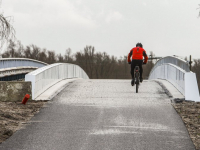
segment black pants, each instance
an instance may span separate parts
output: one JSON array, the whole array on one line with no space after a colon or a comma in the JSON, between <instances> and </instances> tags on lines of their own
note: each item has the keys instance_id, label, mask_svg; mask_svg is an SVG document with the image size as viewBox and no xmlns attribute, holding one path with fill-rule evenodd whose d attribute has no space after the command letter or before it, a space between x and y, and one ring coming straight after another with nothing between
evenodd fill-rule
<instances>
[{"instance_id":1,"label":"black pants","mask_svg":"<svg viewBox=\"0 0 200 150\"><path fill-rule=\"evenodd\" d=\"M139 66L139 67L140 71L139 69L140 73L140 77L142 77L143 70L142 66L143 62L143 60L132 60L131 65L131 70L132 80L134 77L134 72L135 66Z\"/></svg>"}]
</instances>

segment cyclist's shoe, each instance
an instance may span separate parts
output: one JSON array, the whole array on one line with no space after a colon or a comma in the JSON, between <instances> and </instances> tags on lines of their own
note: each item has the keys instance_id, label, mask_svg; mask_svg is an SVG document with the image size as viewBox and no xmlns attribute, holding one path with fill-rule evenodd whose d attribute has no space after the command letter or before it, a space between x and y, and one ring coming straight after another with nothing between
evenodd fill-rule
<instances>
[{"instance_id":1,"label":"cyclist's shoe","mask_svg":"<svg viewBox=\"0 0 200 150\"><path fill-rule=\"evenodd\" d=\"M134 79L132 79L131 84L133 87L135 83L134 80Z\"/></svg>"},{"instance_id":2,"label":"cyclist's shoe","mask_svg":"<svg viewBox=\"0 0 200 150\"><path fill-rule=\"evenodd\" d=\"M140 78L140 82L142 83L143 82L143 78L141 76Z\"/></svg>"}]
</instances>

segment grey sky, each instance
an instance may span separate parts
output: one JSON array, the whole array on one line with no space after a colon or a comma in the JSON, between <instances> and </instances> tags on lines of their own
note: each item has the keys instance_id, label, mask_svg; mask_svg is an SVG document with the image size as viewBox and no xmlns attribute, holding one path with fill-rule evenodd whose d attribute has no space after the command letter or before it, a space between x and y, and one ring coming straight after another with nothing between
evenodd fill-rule
<instances>
[{"instance_id":1,"label":"grey sky","mask_svg":"<svg viewBox=\"0 0 200 150\"><path fill-rule=\"evenodd\" d=\"M127 55L131 48L134 47L137 42L142 42L147 53L153 51L158 56L174 55L183 56L189 56L190 54L195 58L200 58L200 18L197 18L198 14L197 8L200 1L198 0L129 0L48 0L3 0L1 6L1 12L4 12L4 16L14 16L14 22L13 24L16 31L16 38L21 41L23 45L34 44L42 48L46 48L49 50L54 50L58 53L64 53L67 48L71 48L73 53L74 52L81 50L87 45L91 45L95 47L97 51L106 51L108 54L118 56L116 57Z\"/></svg>"}]
</instances>

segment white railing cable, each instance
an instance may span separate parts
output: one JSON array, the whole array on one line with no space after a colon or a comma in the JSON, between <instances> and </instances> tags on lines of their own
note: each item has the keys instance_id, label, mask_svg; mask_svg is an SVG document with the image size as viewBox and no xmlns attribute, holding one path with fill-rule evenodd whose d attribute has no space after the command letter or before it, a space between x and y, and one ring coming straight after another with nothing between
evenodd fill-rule
<instances>
[{"instance_id":1,"label":"white railing cable","mask_svg":"<svg viewBox=\"0 0 200 150\"><path fill-rule=\"evenodd\" d=\"M25 81L31 81L32 83L32 99L36 99L36 98L50 87L60 81L64 79L77 78L89 79L88 75L87 75L83 69L78 66L73 64L61 63L54 63L56 64L49 65L38 69L32 72L31 72L25 76Z\"/></svg>"}]
</instances>

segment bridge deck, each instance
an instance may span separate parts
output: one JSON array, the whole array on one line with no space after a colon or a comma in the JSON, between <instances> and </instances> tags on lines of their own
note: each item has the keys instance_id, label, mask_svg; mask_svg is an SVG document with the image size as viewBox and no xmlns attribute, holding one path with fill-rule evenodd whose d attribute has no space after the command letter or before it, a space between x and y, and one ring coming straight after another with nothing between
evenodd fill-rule
<instances>
[{"instance_id":1,"label":"bridge deck","mask_svg":"<svg viewBox=\"0 0 200 150\"><path fill-rule=\"evenodd\" d=\"M38 149L47 150L63 150L67 149L72 150L156 150L167 150L171 149L176 150L191 150L195 149L186 129L181 119L177 114L171 105L170 100L160 86L155 81L144 81L140 87L138 95L135 92L135 87L130 87L130 80L76 80L75 82L71 83L58 95L43 108L30 122L24 129L18 131L9 139L0 145L0 149L5 150L34 150Z\"/></svg>"}]
</instances>

